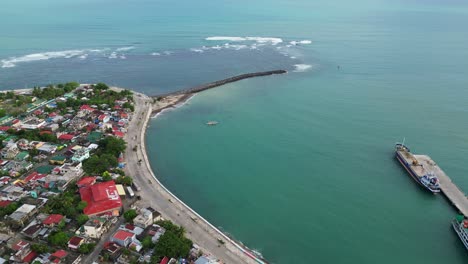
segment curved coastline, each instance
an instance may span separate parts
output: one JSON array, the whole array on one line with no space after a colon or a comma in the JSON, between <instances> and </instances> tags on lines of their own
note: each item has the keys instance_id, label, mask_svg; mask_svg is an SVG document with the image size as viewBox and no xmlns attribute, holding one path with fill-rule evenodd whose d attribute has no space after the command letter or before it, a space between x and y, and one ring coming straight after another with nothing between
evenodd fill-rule
<instances>
[{"instance_id":1,"label":"curved coastline","mask_svg":"<svg viewBox=\"0 0 468 264\"><path fill-rule=\"evenodd\" d=\"M140 93L136 93L136 116L143 110L143 124L138 123L136 130L139 135L138 144L141 146L136 156L127 149L127 159L134 168L127 168L132 174L141 170L135 165L140 153L145 165L146 172L139 174L134 178L144 187L152 186L150 178L144 176L148 176L152 178L156 184L156 189L171 205L162 210L160 209L161 205L158 206L164 216L167 216L187 229L189 237L192 237L195 243L199 243L203 249L208 251L225 262L231 263L256 263L263 264L268 263L263 257L257 256L254 252L228 236L213 225L175 195L160 182L151 166L147 155L145 138L147 125L152 116L164 110L175 106L185 102L195 94L215 87L249 78L288 73L284 70L270 71L244 74L198 86L162 95L154 96L152 98ZM155 194L149 190L141 197L155 199ZM199 236L191 233L196 229L202 230L205 234L198 233ZM129 132L127 140L130 142L132 137ZM183 216L187 216L190 221L186 221ZM174 210L177 217L172 217L168 214L174 215ZM135 162L132 162L131 158L135 158ZM141 107L148 105L146 109ZM164 202L160 198L158 202ZM142 193L147 189L143 188ZM225 252L219 252L220 249ZM230 259L230 262L226 258Z\"/></svg>"}]
</instances>

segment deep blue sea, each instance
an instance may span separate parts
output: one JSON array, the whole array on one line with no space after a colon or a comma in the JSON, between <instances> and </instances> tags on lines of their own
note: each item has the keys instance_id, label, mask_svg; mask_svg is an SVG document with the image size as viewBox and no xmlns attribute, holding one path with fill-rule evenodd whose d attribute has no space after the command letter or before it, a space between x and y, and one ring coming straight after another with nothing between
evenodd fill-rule
<instances>
[{"instance_id":1,"label":"deep blue sea","mask_svg":"<svg viewBox=\"0 0 468 264\"><path fill-rule=\"evenodd\" d=\"M48 0L3 0L0 7L0 89L21 88L66 81L93 82L101 81L154 95L224 78L241 73L277 69L288 69L286 75L245 80L196 95L184 106L166 112L152 121L147 133L147 143L152 164L162 182L183 200L215 225L250 247L258 249L272 263L468 263L468 254L449 225L456 212L441 195L428 194L413 182L393 157L393 144L405 137L413 152L430 155L460 188L468 192L468 106L468 2L460 0L357 0L236 1L80 0L70 1ZM220 124L211 128L204 124L212 119Z\"/></svg>"}]
</instances>

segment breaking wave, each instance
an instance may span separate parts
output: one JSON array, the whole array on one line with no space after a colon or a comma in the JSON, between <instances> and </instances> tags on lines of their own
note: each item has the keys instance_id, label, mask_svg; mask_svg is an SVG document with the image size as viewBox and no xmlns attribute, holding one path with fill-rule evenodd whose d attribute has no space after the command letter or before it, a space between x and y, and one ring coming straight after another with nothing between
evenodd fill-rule
<instances>
[{"instance_id":1,"label":"breaking wave","mask_svg":"<svg viewBox=\"0 0 468 264\"><path fill-rule=\"evenodd\" d=\"M135 49L135 46L127 46L129 47L124 47L118 48L114 51L120 52L123 51L127 51Z\"/></svg>"},{"instance_id":2,"label":"breaking wave","mask_svg":"<svg viewBox=\"0 0 468 264\"><path fill-rule=\"evenodd\" d=\"M31 62L48 60L53 59L62 59L77 58L81 60L87 59L91 55L102 54L100 55L107 56L104 51L109 51L109 48L105 48L103 49L91 49L75 50L53 51L39 53L35 53L22 56L15 57L11 57L7 59L0 60L1 68L11 68L17 66L17 64ZM124 59L127 57L122 52L131 50L136 48L133 46L124 47L118 48L111 52L108 56L109 59L113 59L117 58Z\"/></svg>"},{"instance_id":3,"label":"breaking wave","mask_svg":"<svg viewBox=\"0 0 468 264\"><path fill-rule=\"evenodd\" d=\"M311 67L312 69L312 65L306 64L294 64L295 70L293 71L298 72L304 72L310 69Z\"/></svg>"},{"instance_id":4,"label":"breaking wave","mask_svg":"<svg viewBox=\"0 0 468 264\"><path fill-rule=\"evenodd\" d=\"M58 51L38 53L29 54L24 56L16 57L11 57L7 59L1 59L2 68L8 68L15 67L19 63L31 62L36 61L46 60L60 58L71 58L85 55L85 54L91 50L68 50L64 51Z\"/></svg>"},{"instance_id":5,"label":"breaking wave","mask_svg":"<svg viewBox=\"0 0 468 264\"><path fill-rule=\"evenodd\" d=\"M241 37L221 36L212 36L214 37L209 37L204 40L213 41L224 41L237 42L252 41L258 43L268 43L274 45L276 45L283 42L284 41L280 38L270 37Z\"/></svg>"},{"instance_id":6,"label":"breaking wave","mask_svg":"<svg viewBox=\"0 0 468 264\"><path fill-rule=\"evenodd\" d=\"M310 69L311 67L312 69L312 65L304 64L296 64L294 66L295 68L294 72L304 72Z\"/></svg>"},{"instance_id":7,"label":"breaking wave","mask_svg":"<svg viewBox=\"0 0 468 264\"><path fill-rule=\"evenodd\" d=\"M313 42L310 40L303 40L299 41L291 41L290 44L293 45L298 45L300 44L305 45L310 44Z\"/></svg>"}]
</instances>

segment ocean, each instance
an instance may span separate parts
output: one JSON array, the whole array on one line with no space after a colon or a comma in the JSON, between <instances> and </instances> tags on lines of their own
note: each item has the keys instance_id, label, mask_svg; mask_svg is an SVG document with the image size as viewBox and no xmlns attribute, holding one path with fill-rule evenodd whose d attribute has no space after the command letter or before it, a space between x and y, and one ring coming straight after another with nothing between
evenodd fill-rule
<instances>
[{"instance_id":1,"label":"ocean","mask_svg":"<svg viewBox=\"0 0 468 264\"><path fill-rule=\"evenodd\" d=\"M466 99L468 95L468 2L459 0L431 0L287 1L234 1L92 0L61 1L3 0L0 15L0 89L21 88L67 81L92 82L101 81L155 95L220 79L247 72L280 69L287 69L289 74L245 80L201 93L179 108L167 111L152 120L147 132L147 145L152 165L161 181L185 202L216 226L251 248L255 248L273 263L468 263L468 254L449 224L456 213L443 196L427 193L413 181L395 160L393 151L394 143L405 139L413 152L430 155L461 189L468 192L466 161L468 154L468 127ZM217 126L205 126L209 120L219 121Z\"/></svg>"}]
</instances>

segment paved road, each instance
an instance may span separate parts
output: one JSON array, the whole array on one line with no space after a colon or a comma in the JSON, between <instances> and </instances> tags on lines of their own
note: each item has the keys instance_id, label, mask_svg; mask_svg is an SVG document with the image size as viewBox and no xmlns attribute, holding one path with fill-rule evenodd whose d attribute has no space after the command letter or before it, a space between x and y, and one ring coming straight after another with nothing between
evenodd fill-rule
<instances>
[{"instance_id":1,"label":"paved road","mask_svg":"<svg viewBox=\"0 0 468 264\"><path fill-rule=\"evenodd\" d=\"M200 219L179 202L172 197L153 177L152 171L146 156L146 150L144 144L144 135L147 121L151 115L152 107L152 99L142 94L135 94L135 111L125 139L128 143L125 157L127 164L125 170L141 188L140 194L143 200L139 202L150 206L160 212L164 218L168 219L179 225L184 227L187 231L187 236L195 243L201 247L204 252L208 252L217 257L225 263L258 263L247 256L232 243L224 238L211 227ZM223 245L219 243L218 238L226 242ZM134 145L138 145L137 152L133 151ZM141 159L141 164L137 163Z\"/></svg>"}]
</instances>

